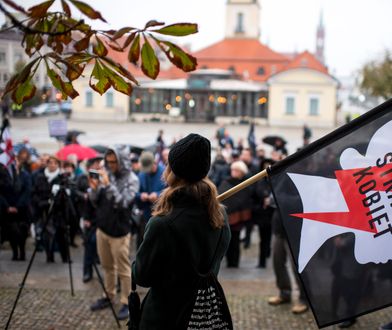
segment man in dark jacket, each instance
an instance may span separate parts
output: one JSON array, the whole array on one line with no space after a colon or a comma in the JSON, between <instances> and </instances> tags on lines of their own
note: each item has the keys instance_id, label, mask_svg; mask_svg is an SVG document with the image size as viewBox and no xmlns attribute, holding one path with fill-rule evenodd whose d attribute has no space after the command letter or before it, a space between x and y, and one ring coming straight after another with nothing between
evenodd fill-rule
<instances>
[{"instance_id":1,"label":"man in dark jacket","mask_svg":"<svg viewBox=\"0 0 392 330\"><path fill-rule=\"evenodd\" d=\"M116 293L116 282L117 276L119 276L121 285L121 302L122 306L118 314L118 318L122 320L128 318L128 296L130 292L131 272L129 255L130 233L130 221L131 209L135 196L139 189L139 182L137 177L130 169L130 163L127 155L117 150L109 149L105 156L105 166L107 171L104 170L100 171L100 179L90 178L89 200L95 208L96 214L97 233L96 231L97 241L98 253L104 272L106 290L109 296L99 299L91 306L91 310L94 311L106 308L110 306L110 300L113 300Z\"/></svg>"}]
</instances>

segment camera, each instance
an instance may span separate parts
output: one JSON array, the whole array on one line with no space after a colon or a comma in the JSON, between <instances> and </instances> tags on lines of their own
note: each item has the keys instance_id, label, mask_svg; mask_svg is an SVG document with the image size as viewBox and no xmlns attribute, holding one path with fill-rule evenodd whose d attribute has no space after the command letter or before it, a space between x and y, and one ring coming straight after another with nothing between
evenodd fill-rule
<instances>
[{"instance_id":1,"label":"camera","mask_svg":"<svg viewBox=\"0 0 392 330\"><path fill-rule=\"evenodd\" d=\"M98 180L100 179L100 172L96 170L90 169L88 172L90 178Z\"/></svg>"}]
</instances>

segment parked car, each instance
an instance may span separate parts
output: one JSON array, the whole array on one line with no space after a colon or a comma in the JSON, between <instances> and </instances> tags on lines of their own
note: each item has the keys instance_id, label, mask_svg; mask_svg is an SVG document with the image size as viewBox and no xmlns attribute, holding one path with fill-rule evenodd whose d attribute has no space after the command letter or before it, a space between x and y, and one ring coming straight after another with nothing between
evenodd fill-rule
<instances>
[{"instance_id":1,"label":"parked car","mask_svg":"<svg viewBox=\"0 0 392 330\"><path fill-rule=\"evenodd\" d=\"M32 108L31 109L31 115L33 116L37 116L53 114L57 114L60 112L60 108L58 103L44 103Z\"/></svg>"},{"instance_id":2,"label":"parked car","mask_svg":"<svg viewBox=\"0 0 392 330\"><path fill-rule=\"evenodd\" d=\"M60 105L60 112L64 114L67 117L65 118L70 118L72 113L72 102L70 101L62 101Z\"/></svg>"}]
</instances>

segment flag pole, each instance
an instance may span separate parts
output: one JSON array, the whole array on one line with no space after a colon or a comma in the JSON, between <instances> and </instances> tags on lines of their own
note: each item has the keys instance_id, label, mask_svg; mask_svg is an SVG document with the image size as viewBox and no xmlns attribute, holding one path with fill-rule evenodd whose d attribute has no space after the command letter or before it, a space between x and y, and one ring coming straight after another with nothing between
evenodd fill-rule
<instances>
[{"instance_id":1,"label":"flag pole","mask_svg":"<svg viewBox=\"0 0 392 330\"><path fill-rule=\"evenodd\" d=\"M221 202L226 199L233 195L239 191L245 188L262 179L267 176L268 176L267 170L265 168L264 170L258 173L244 181L232 188L219 195L217 198L219 202Z\"/></svg>"}]
</instances>

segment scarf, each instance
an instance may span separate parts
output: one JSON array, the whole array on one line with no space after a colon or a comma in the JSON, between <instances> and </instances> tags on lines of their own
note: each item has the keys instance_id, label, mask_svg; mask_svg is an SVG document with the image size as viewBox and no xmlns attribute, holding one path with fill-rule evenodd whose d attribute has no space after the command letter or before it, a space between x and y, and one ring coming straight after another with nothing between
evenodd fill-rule
<instances>
[{"instance_id":1,"label":"scarf","mask_svg":"<svg viewBox=\"0 0 392 330\"><path fill-rule=\"evenodd\" d=\"M50 172L48 168L45 168L44 172L45 176L50 184L60 173L60 169L55 170L57 171L51 172Z\"/></svg>"}]
</instances>

